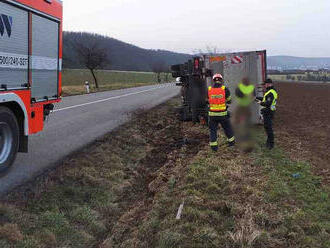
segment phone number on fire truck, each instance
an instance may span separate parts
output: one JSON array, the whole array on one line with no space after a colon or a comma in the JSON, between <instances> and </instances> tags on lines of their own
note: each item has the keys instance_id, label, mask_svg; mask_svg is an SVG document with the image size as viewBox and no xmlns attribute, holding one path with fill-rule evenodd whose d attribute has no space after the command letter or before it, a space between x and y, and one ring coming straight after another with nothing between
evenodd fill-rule
<instances>
[{"instance_id":1,"label":"phone number on fire truck","mask_svg":"<svg viewBox=\"0 0 330 248\"><path fill-rule=\"evenodd\" d=\"M23 57L7 56L0 55L0 67L20 68L27 68L28 63L28 59L27 57Z\"/></svg>"}]
</instances>

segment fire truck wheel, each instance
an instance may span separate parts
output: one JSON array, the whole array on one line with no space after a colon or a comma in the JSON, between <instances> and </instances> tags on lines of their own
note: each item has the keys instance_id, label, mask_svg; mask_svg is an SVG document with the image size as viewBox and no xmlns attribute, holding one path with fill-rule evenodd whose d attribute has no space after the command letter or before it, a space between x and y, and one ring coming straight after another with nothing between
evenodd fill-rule
<instances>
[{"instance_id":1,"label":"fire truck wheel","mask_svg":"<svg viewBox=\"0 0 330 248\"><path fill-rule=\"evenodd\" d=\"M0 172L1 174L5 172L10 168L14 161L16 157L18 151L19 145L19 128L17 120L13 112L9 108L1 106L0 109Z\"/></svg>"}]
</instances>

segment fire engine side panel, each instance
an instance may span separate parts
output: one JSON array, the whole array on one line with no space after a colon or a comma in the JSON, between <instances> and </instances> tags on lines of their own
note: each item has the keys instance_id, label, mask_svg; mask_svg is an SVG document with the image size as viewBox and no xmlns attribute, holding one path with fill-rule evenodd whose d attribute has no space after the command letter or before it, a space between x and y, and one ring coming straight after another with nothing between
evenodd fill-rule
<instances>
[{"instance_id":1,"label":"fire engine side panel","mask_svg":"<svg viewBox=\"0 0 330 248\"><path fill-rule=\"evenodd\" d=\"M32 54L31 58L32 70L32 98L35 98L37 100L44 100L45 97L52 98L57 98L58 92L58 77L59 65L58 61L59 57L59 23L49 19L33 14L32 19Z\"/></svg>"},{"instance_id":2,"label":"fire engine side panel","mask_svg":"<svg viewBox=\"0 0 330 248\"><path fill-rule=\"evenodd\" d=\"M8 4L4 2L0 1L0 84L6 85L8 89L13 88L20 88L24 84L28 83L28 12Z\"/></svg>"}]
</instances>

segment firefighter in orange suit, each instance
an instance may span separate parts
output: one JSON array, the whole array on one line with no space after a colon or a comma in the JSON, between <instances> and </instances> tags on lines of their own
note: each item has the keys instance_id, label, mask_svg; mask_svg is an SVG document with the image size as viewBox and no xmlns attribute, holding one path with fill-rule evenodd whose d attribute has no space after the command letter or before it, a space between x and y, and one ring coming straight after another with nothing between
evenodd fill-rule
<instances>
[{"instance_id":1,"label":"firefighter in orange suit","mask_svg":"<svg viewBox=\"0 0 330 248\"><path fill-rule=\"evenodd\" d=\"M223 81L223 76L220 74L215 74L213 77L213 81L212 85L208 89L209 114L210 143L211 148L214 152L218 150L217 134L218 127L220 123L227 137L228 146L233 146L235 143L235 139L234 134L230 120L230 115L228 111L228 106L231 102L231 97L230 92L228 88L224 86Z\"/></svg>"}]
</instances>

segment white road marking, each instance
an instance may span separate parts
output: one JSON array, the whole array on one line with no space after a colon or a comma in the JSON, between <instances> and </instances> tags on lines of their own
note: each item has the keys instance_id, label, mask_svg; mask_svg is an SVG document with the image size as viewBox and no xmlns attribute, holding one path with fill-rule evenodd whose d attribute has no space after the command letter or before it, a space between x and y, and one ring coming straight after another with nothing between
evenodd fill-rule
<instances>
[{"instance_id":1,"label":"white road marking","mask_svg":"<svg viewBox=\"0 0 330 248\"><path fill-rule=\"evenodd\" d=\"M53 112L56 112L71 109L80 107L93 104L107 101L115 99L119 99L120 98L129 96L139 94L146 92L147 92L159 89L165 87L156 87L158 88L154 88L137 92L131 93L126 94L112 97L95 101L81 104L75 105L74 106L66 107L59 109L53 110Z\"/></svg>"}]
</instances>

